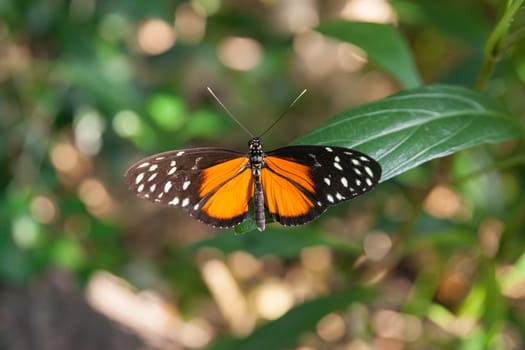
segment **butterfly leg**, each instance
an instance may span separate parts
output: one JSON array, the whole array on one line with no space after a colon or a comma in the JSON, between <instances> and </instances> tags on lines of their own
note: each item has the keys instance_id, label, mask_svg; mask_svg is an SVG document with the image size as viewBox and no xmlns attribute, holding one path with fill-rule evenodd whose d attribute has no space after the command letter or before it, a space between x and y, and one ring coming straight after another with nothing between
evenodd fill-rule
<instances>
[{"instance_id":1,"label":"butterfly leg","mask_svg":"<svg viewBox=\"0 0 525 350\"><path fill-rule=\"evenodd\" d=\"M264 195L260 178L260 173L254 171L254 194L253 199L255 220L258 230L262 232L265 228L265 220L264 199Z\"/></svg>"}]
</instances>

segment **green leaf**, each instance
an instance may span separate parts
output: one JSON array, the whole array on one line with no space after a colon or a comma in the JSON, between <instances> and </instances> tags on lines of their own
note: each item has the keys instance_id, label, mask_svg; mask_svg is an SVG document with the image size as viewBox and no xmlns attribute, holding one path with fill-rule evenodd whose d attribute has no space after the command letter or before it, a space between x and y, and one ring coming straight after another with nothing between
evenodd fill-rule
<instances>
[{"instance_id":1,"label":"green leaf","mask_svg":"<svg viewBox=\"0 0 525 350\"><path fill-rule=\"evenodd\" d=\"M244 339L224 343L219 346L210 348L216 350L226 350L233 349L240 350L247 349L251 350L284 349L295 344L300 335L313 329L319 320L328 313L345 308L350 304L354 302L365 302L370 300L374 297L375 293L369 289L357 287L343 294L338 294L306 302L293 308L280 318L274 321L268 323L255 330L251 335Z\"/></svg>"},{"instance_id":2,"label":"green leaf","mask_svg":"<svg viewBox=\"0 0 525 350\"><path fill-rule=\"evenodd\" d=\"M421 85L421 81L408 46L405 40L396 28L390 25L374 23L358 22L353 22L338 20L321 24L316 30L323 34L352 44L364 50L367 54L370 60L384 69L399 81L405 88L412 88Z\"/></svg>"},{"instance_id":3,"label":"green leaf","mask_svg":"<svg viewBox=\"0 0 525 350\"><path fill-rule=\"evenodd\" d=\"M343 113L312 132L296 140L294 144L311 144L341 146L357 149L373 157L381 164L383 171L382 182L432 159L445 156L473 146L489 143L494 143L518 137L524 133L523 125L516 118L505 111L486 95L462 87L442 85L434 85L404 91L384 99L360 106Z\"/></svg>"},{"instance_id":4,"label":"green leaf","mask_svg":"<svg viewBox=\"0 0 525 350\"><path fill-rule=\"evenodd\" d=\"M208 247L215 248L227 254L235 251L244 251L249 253L256 257L260 257L266 255L275 255L286 258L297 257L302 249L306 247L320 245L327 246L340 251L353 252L357 253L359 249L355 244L348 240L328 235L322 235L315 231L303 228L287 229L285 233L283 229L272 228L268 227L263 233L258 233L247 235L218 235L210 239L200 241L190 246L190 249L195 250L204 247ZM255 224L251 229L255 229Z\"/></svg>"}]
</instances>

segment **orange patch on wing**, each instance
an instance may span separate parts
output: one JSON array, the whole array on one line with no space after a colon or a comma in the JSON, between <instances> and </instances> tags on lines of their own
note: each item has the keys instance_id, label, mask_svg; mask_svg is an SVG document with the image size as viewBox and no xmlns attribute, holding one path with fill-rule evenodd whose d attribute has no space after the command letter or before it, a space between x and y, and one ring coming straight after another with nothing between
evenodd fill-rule
<instances>
[{"instance_id":1,"label":"orange patch on wing","mask_svg":"<svg viewBox=\"0 0 525 350\"><path fill-rule=\"evenodd\" d=\"M275 172L281 175L294 181L305 189L311 193L315 193L314 184L312 179L309 174L310 170L309 167L292 161L285 160L280 158L268 156L264 160L267 166L271 168Z\"/></svg>"},{"instance_id":2,"label":"orange patch on wing","mask_svg":"<svg viewBox=\"0 0 525 350\"><path fill-rule=\"evenodd\" d=\"M248 204L253 196L254 188L251 170L247 168L242 173L223 184L216 192L211 195L202 208L202 209L209 217L220 219L230 219L242 215L248 211Z\"/></svg>"},{"instance_id":3,"label":"orange patch on wing","mask_svg":"<svg viewBox=\"0 0 525 350\"><path fill-rule=\"evenodd\" d=\"M314 205L308 197L296 186L284 178L273 173L268 168L263 168L261 174L261 180L264 193L266 206L268 207L269 212L284 217L297 217L308 213ZM288 173L284 174L288 177Z\"/></svg>"},{"instance_id":4,"label":"orange patch on wing","mask_svg":"<svg viewBox=\"0 0 525 350\"><path fill-rule=\"evenodd\" d=\"M206 169L202 171L202 180L201 185L199 191L199 197L202 198L207 194L214 190L223 183L229 179L235 176L242 168L246 166L248 162L248 158L244 157L239 157L213 166Z\"/></svg>"}]
</instances>

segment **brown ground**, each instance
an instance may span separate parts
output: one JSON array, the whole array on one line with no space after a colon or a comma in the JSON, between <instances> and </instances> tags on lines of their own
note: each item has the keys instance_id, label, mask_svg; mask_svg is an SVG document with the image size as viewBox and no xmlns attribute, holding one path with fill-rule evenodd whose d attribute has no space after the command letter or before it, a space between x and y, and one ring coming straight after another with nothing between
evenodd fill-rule
<instances>
[{"instance_id":1,"label":"brown ground","mask_svg":"<svg viewBox=\"0 0 525 350\"><path fill-rule=\"evenodd\" d=\"M0 350L90 350L95 349L128 350L139 349L144 350L148 348L137 336L132 334L95 311L86 303L83 294L76 281L66 273L54 270L45 275L32 283L22 287L0 287Z\"/></svg>"}]
</instances>

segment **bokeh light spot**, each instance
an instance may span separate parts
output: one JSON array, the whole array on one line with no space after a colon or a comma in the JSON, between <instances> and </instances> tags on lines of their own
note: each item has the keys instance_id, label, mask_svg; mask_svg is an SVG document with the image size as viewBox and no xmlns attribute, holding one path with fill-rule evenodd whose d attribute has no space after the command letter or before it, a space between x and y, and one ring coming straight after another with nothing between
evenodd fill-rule
<instances>
[{"instance_id":1,"label":"bokeh light spot","mask_svg":"<svg viewBox=\"0 0 525 350\"><path fill-rule=\"evenodd\" d=\"M30 207L33 218L37 221L44 224L48 224L54 221L57 215L57 209L55 205L52 200L47 197L43 196L36 196L31 202Z\"/></svg>"},{"instance_id":2,"label":"bokeh light spot","mask_svg":"<svg viewBox=\"0 0 525 350\"><path fill-rule=\"evenodd\" d=\"M294 33L303 32L312 28L319 24L319 16L315 1L311 0L295 1L297 0L286 0L278 2L279 6L279 21L284 29Z\"/></svg>"},{"instance_id":3,"label":"bokeh light spot","mask_svg":"<svg viewBox=\"0 0 525 350\"><path fill-rule=\"evenodd\" d=\"M218 46L218 55L221 62L226 66L232 69L244 71L254 69L260 62L263 54L263 50L261 44L253 39L240 37L228 37L221 41Z\"/></svg>"},{"instance_id":4,"label":"bokeh light spot","mask_svg":"<svg viewBox=\"0 0 525 350\"><path fill-rule=\"evenodd\" d=\"M197 43L201 41L205 33L206 23L206 19L201 12L196 11L193 6L187 3L184 3L177 7L175 15L175 29L180 40L189 43Z\"/></svg>"},{"instance_id":5,"label":"bokeh light spot","mask_svg":"<svg viewBox=\"0 0 525 350\"><path fill-rule=\"evenodd\" d=\"M67 268L72 269L78 268L85 259L85 255L81 246L77 242L67 239L63 239L56 242L53 247L52 252L53 259L55 263L59 265Z\"/></svg>"},{"instance_id":6,"label":"bokeh light spot","mask_svg":"<svg viewBox=\"0 0 525 350\"><path fill-rule=\"evenodd\" d=\"M102 146L102 135L105 128L105 121L97 111L89 107L80 107L75 114L74 130L75 134L75 142L78 149L85 154L90 155L94 155L98 153Z\"/></svg>"},{"instance_id":7,"label":"bokeh light spot","mask_svg":"<svg viewBox=\"0 0 525 350\"><path fill-rule=\"evenodd\" d=\"M257 273L261 271L262 267L262 263L252 255L248 253L242 251L238 251L233 253L229 256L228 261L233 273L239 278L244 279L255 277Z\"/></svg>"},{"instance_id":8,"label":"bokeh light spot","mask_svg":"<svg viewBox=\"0 0 525 350\"><path fill-rule=\"evenodd\" d=\"M175 31L169 24L158 18L150 18L140 24L137 34L137 43L140 51L148 55L157 55L165 52L171 48L174 44L176 39Z\"/></svg>"},{"instance_id":9,"label":"bokeh light spot","mask_svg":"<svg viewBox=\"0 0 525 350\"><path fill-rule=\"evenodd\" d=\"M392 247L392 242L390 237L386 234L382 232L372 233L366 236L363 243L364 247L364 251L366 255L369 259L374 261L378 261L384 258L389 252Z\"/></svg>"},{"instance_id":10,"label":"bokeh light spot","mask_svg":"<svg viewBox=\"0 0 525 350\"><path fill-rule=\"evenodd\" d=\"M38 237L38 224L30 217L25 215L15 218L12 224L12 236L14 241L16 245L22 248L28 248L32 247L36 244Z\"/></svg>"},{"instance_id":11,"label":"bokeh light spot","mask_svg":"<svg viewBox=\"0 0 525 350\"><path fill-rule=\"evenodd\" d=\"M324 271L332 267L332 255L330 249L324 246L305 247L301 252L301 262L306 269L313 271Z\"/></svg>"},{"instance_id":12,"label":"bokeh light spot","mask_svg":"<svg viewBox=\"0 0 525 350\"><path fill-rule=\"evenodd\" d=\"M316 330L319 336L326 341L331 342L337 341L343 337L346 333L346 325L345 321L342 316L335 313L330 313L322 318L316 325Z\"/></svg>"},{"instance_id":13,"label":"bokeh light spot","mask_svg":"<svg viewBox=\"0 0 525 350\"><path fill-rule=\"evenodd\" d=\"M385 0L348 0L341 13L341 17L345 19L370 22L383 23L392 23L396 21L396 15L390 4Z\"/></svg>"},{"instance_id":14,"label":"bokeh light spot","mask_svg":"<svg viewBox=\"0 0 525 350\"><path fill-rule=\"evenodd\" d=\"M140 116L132 110L121 110L114 116L112 126L116 133L120 136L126 138L136 136L140 132L141 122Z\"/></svg>"},{"instance_id":15,"label":"bokeh light spot","mask_svg":"<svg viewBox=\"0 0 525 350\"><path fill-rule=\"evenodd\" d=\"M277 319L289 310L293 306L294 302L293 294L289 288L282 284L276 281L269 281L258 287L255 293L255 306L260 316L269 320Z\"/></svg>"},{"instance_id":16,"label":"bokeh light spot","mask_svg":"<svg viewBox=\"0 0 525 350\"><path fill-rule=\"evenodd\" d=\"M100 180L93 178L86 178L80 185L78 189L78 194L80 198L86 205L88 209L93 215L98 216L104 216L110 214L113 208L112 198L111 198L104 185Z\"/></svg>"},{"instance_id":17,"label":"bokeh light spot","mask_svg":"<svg viewBox=\"0 0 525 350\"><path fill-rule=\"evenodd\" d=\"M79 165L79 157L76 149L72 145L64 143L60 143L53 147L51 151L51 160L56 169L68 173L74 171Z\"/></svg>"},{"instance_id":18,"label":"bokeh light spot","mask_svg":"<svg viewBox=\"0 0 525 350\"><path fill-rule=\"evenodd\" d=\"M453 190L448 187L442 185L438 185L433 189L431 191L427 197L424 202L424 208L427 213L437 218L444 219L450 219L460 211L461 207L461 198Z\"/></svg>"},{"instance_id":19,"label":"bokeh light spot","mask_svg":"<svg viewBox=\"0 0 525 350\"><path fill-rule=\"evenodd\" d=\"M159 94L152 97L148 105L148 109L154 121L162 128L169 130L176 130L182 126L186 119L186 107L183 101L179 98L169 95Z\"/></svg>"},{"instance_id":20,"label":"bokeh light spot","mask_svg":"<svg viewBox=\"0 0 525 350\"><path fill-rule=\"evenodd\" d=\"M374 315L372 321L373 327L375 331L380 337L397 339L405 341L415 341L421 336L422 330L422 325L421 320L414 316L410 315L405 315L395 311L387 310L379 310Z\"/></svg>"}]
</instances>

